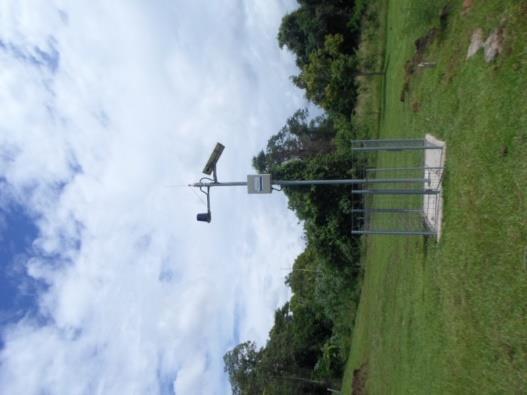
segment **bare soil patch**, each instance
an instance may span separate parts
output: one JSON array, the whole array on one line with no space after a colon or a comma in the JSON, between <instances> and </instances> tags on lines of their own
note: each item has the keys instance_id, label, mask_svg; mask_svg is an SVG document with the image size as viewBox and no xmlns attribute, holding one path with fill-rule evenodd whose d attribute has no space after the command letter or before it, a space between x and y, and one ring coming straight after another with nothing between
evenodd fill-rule
<instances>
[{"instance_id":1,"label":"bare soil patch","mask_svg":"<svg viewBox=\"0 0 527 395\"><path fill-rule=\"evenodd\" d=\"M366 384L368 373L368 366L365 362L359 369L355 369L353 373L352 390L352 395L363 395L367 394L366 388Z\"/></svg>"},{"instance_id":2,"label":"bare soil patch","mask_svg":"<svg viewBox=\"0 0 527 395\"><path fill-rule=\"evenodd\" d=\"M427 50L436 39L441 39L441 34L446 30L451 12L451 6L447 5L441 9L441 11L438 16L439 18L439 27L433 27L424 35L416 40L415 43L416 52L412 58L405 63L405 81L401 93L400 100L405 103L406 97L410 90L410 83L411 77L415 74L418 69L435 68L435 62L428 62L425 57Z\"/></svg>"},{"instance_id":3,"label":"bare soil patch","mask_svg":"<svg viewBox=\"0 0 527 395\"><path fill-rule=\"evenodd\" d=\"M406 62L405 67L405 81L401 92L400 99L403 103L406 99L406 96L410 89L410 81L412 76L418 68L418 66L424 62L425 54L427 49L433 42L437 36L438 32L438 28L432 28L423 36L419 38L415 41L416 53L411 59Z\"/></svg>"},{"instance_id":4,"label":"bare soil patch","mask_svg":"<svg viewBox=\"0 0 527 395\"><path fill-rule=\"evenodd\" d=\"M463 5L462 15L464 16L468 14L472 9L474 5L475 1L476 0L464 0Z\"/></svg>"}]
</instances>

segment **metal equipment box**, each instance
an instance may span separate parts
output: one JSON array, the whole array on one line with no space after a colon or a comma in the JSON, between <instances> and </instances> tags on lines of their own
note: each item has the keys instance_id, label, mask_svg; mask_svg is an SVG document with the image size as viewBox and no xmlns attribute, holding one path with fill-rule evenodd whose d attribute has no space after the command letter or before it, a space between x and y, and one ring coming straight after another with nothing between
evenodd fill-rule
<instances>
[{"instance_id":1,"label":"metal equipment box","mask_svg":"<svg viewBox=\"0 0 527 395\"><path fill-rule=\"evenodd\" d=\"M249 194L263 194L272 192L271 183L271 174L261 174L257 175L247 175L247 188Z\"/></svg>"}]
</instances>

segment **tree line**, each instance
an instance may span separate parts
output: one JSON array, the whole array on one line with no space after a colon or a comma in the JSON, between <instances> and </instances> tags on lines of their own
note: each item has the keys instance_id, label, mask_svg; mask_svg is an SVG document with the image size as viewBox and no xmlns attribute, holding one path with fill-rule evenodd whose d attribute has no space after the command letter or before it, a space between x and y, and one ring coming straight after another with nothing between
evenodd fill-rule
<instances>
[{"instance_id":1,"label":"tree line","mask_svg":"<svg viewBox=\"0 0 527 395\"><path fill-rule=\"evenodd\" d=\"M265 346L259 349L252 341L243 342L224 355L224 363L234 394L328 394L327 388L337 388L350 347L353 319L359 296L360 256L360 240L351 236L351 210L361 206L361 199L352 194L349 186L311 186L299 188L284 188L290 207L303 222L307 248L295 260L292 271L286 278L286 284L292 289L292 299L275 312L274 323ZM359 177L364 165L352 157L345 143L353 132L352 116L357 96L356 76L366 73L359 67L356 52L360 37L360 21L366 6L366 0L298 0L299 8L283 17L278 34L278 44L294 53L300 73L292 78L293 82L304 91L307 98L324 110L323 115L312 118L306 109L297 110L287 121L283 128L270 138L265 148L253 157L253 166L259 173L271 173L275 179L322 179Z\"/></svg>"}]
</instances>

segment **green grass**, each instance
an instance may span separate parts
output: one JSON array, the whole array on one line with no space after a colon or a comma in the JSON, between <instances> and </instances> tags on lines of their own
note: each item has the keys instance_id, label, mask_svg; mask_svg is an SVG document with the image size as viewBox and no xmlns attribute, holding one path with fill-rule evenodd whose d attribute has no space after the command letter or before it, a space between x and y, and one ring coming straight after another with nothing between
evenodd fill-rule
<instances>
[{"instance_id":1,"label":"green grass","mask_svg":"<svg viewBox=\"0 0 527 395\"><path fill-rule=\"evenodd\" d=\"M367 362L367 388L370 394L445 394L518 394L527 393L527 26L527 1L509 0L476 1L472 10L463 17L461 0L449 2L452 6L446 27L426 52L426 60L437 63L436 68L420 70L411 77L405 103L399 101L405 80L405 64L415 53L414 41L439 23L438 14L447 1L399 0L387 6L386 45L387 74L382 88L380 137L416 137L431 133L447 142L447 173L445 181L445 209L441 242L416 238L370 237L366 241L365 271L361 298L354 330L352 347L343 382L343 394L350 394L353 371ZM504 51L494 63L486 63L481 52L469 61L465 59L472 32L480 26L487 35L501 24L505 27ZM401 164L405 157L378 155L378 165Z\"/></svg>"}]
</instances>

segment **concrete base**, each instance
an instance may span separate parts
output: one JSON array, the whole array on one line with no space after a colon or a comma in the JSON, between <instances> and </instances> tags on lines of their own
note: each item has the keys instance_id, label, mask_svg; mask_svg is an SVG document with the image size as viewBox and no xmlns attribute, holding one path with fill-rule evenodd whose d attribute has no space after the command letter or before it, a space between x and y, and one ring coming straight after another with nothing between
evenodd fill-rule
<instances>
[{"instance_id":1,"label":"concrete base","mask_svg":"<svg viewBox=\"0 0 527 395\"><path fill-rule=\"evenodd\" d=\"M425 170L424 178L429 180L427 186L433 189L437 189L441 192L435 196L429 195L425 195L423 199L423 209L425 220L430 228L437 232L437 240L439 241L441 234L443 211L443 190L442 185L446 155L446 143L427 133L425 137L425 143L442 147L442 150L425 150L425 158L424 162L425 168L442 168L440 169Z\"/></svg>"}]
</instances>

